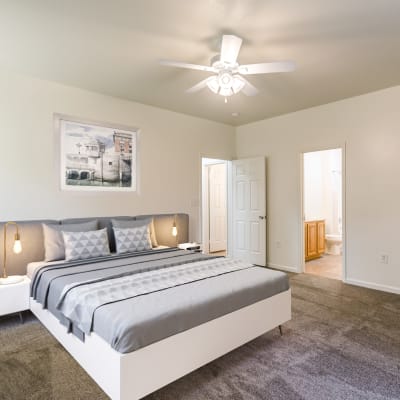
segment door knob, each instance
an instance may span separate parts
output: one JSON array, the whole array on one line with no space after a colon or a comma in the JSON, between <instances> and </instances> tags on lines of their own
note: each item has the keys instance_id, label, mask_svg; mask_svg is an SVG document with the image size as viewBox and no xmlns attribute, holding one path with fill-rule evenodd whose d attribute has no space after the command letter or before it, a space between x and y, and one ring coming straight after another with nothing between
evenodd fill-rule
<instances>
[{"instance_id":1,"label":"door knob","mask_svg":"<svg viewBox=\"0 0 400 400\"><path fill-rule=\"evenodd\" d=\"M266 216L259 216L260 221L261 220L266 219Z\"/></svg>"}]
</instances>

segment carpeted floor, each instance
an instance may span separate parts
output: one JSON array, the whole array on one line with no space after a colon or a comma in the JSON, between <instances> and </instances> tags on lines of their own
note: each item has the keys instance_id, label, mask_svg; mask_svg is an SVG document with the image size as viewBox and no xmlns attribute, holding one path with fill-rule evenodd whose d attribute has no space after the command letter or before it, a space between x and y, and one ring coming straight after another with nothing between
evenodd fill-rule
<instances>
[{"instance_id":1,"label":"carpeted floor","mask_svg":"<svg viewBox=\"0 0 400 400\"><path fill-rule=\"evenodd\" d=\"M226 400L257 399L291 400L400 399L400 296L346 285L339 281L305 274L291 276L293 300L293 320L284 325L284 337L276 329L171 384L146 398L146 400L203 400L222 399ZM27 322L20 326L18 317L9 317L0 319L0 400L48 399L101 400L107 398L99 388L34 317L27 312ZM154 373L158 370L155 364Z\"/></svg>"}]
</instances>

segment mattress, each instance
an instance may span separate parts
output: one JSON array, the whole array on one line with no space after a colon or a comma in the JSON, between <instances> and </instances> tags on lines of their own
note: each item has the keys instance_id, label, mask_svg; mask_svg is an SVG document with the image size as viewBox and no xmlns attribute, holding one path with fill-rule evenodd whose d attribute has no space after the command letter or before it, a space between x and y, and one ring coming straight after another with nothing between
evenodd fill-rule
<instances>
[{"instance_id":1,"label":"mattress","mask_svg":"<svg viewBox=\"0 0 400 400\"><path fill-rule=\"evenodd\" d=\"M50 265L37 265L33 275L31 295L71 330L84 340L85 334L95 332L120 353L128 353L259 301L289 289L288 277L284 273L242 263L231 270L225 265L236 265L236 261L223 258L216 260L212 257L184 250L168 249L154 251L133 256L117 257L109 257L103 260L91 260L79 263L57 263ZM102 303L96 304L90 317L89 331L83 330L79 320L69 314L63 314L62 300L67 293L84 288L91 297L93 288L100 285L99 293L103 293L104 286L111 287L112 301L106 297ZM141 279L153 271L158 275L167 274L168 287L160 286L153 287L136 295L126 290L126 281ZM185 269L196 271L187 282L177 284L171 277L180 278ZM124 281L123 291L127 293L127 298L121 298L113 295L118 292L114 284L120 280ZM204 276L204 270L213 269L211 276ZM87 303L83 302L77 307L81 309ZM221 264L221 272L215 267Z\"/></svg>"},{"instance_id":2,"label":"mattress","mask_svg":"<svg viewBox=\"0 0 400 400\"><path fill-rule=\"evenodd\" d=\"M27 264L27 274L28 278L32 280L33 277L36 271L42 267L47 266L56 265L60 263L60 261L56 261L48 262L44 261L41 261L37 262L31 262Z\"/></svg>"}]
</instances>

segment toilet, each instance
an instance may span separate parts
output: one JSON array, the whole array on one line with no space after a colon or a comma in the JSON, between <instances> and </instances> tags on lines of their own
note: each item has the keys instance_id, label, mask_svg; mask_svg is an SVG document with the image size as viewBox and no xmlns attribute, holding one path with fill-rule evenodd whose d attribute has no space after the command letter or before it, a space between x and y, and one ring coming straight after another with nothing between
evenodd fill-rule
<instances>
[{"instance_id":1,"label":"toilet","mask_svg":"<svg viewBox=\"0 0 400 400\"><path fill-rule=\"evenodd\" d=\"M326 234L325 236L326 248L325 252L328 254L335 255L341 255L342 253L342 236L340 235L330 234Z\"/></svg>"}]
</instances>

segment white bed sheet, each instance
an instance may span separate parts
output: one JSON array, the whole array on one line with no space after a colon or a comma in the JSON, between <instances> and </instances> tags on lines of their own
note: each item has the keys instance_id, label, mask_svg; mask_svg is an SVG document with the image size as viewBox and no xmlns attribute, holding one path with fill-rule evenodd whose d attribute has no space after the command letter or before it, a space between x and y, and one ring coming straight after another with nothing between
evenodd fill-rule
<instances>
[{"instance_id":1,"label":"white bed sheet","mask_svg":"<svg viewBox=\"0 0 400 400\"><path fill-rule=\"evenodd\" d=\"M29 279L33 279L32 278L36 270L44 266L50 266L64 261L66 260L57 260L59 261L54 261L48 262L44 261L32 262L27 264L27 275ZM169 248L169 246L160 245L152 249L156 249L156 250Z\"/></svg>"},{"instance_id":2,"label":"white bed sheet","mask_svg":"<svg viewBox=\"0 0 400 400\"><path fill-rule=\"evenodd\" d=\"M27 275L29 279L33 279L32 278L34 274L37 269L43 267L41 266L45 266L59 263L59 261L45 262L47 261L41 261L37 262L32 262L27 264Z\"/></svg>"}]
</instances>

